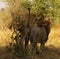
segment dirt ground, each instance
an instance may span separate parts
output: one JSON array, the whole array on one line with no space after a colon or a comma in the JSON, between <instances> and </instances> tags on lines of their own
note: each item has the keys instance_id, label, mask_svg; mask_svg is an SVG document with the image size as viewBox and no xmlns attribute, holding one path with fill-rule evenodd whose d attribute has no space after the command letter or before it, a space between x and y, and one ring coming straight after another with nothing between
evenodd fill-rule
<instances>
[{"instance_id":1,"label":"dirt ground","mask_svg":"<svg viewBox=\"0 0 60 59\"><path fill-rule=\"evenodd\" d=\"M34 55L30 54L29 53L28 57L20 58L23 59L60 59L60 26L55 26L51 28L51 31L47 42L44 49L43 50L42 54L32 54ZM0 59L18 59L18 57L12 58L11 57L12 53L6 49L6 45L10 45L8 44L12 41L11 40L9 37L11 36L10 30L6 29L7 30L0 30ZM30 55L30 56L29 57L29 55Z\"/></svg>"}]
</instances>

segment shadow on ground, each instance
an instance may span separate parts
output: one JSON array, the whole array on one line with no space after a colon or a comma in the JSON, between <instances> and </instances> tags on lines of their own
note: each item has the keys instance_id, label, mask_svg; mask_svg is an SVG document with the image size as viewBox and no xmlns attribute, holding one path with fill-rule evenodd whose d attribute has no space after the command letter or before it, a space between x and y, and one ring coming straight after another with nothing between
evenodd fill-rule
<instances>
[{"instance_id":1,"label":"shadow on ground","mask_svg":"<svg viewBox=\"0 0 60 59\"><path fill-rule=\"evenodd\" d=\"M37 56L32 59L60 59L60 48L57 48L51 45L52 46L45 47L43 50L43 51L41 55L35 55Z\"/></svg>"},{"instance_id":2,"label":"shadow on ground","mask_svg":"<svg viewBox=\"0 0 60 59\"><path fill-rule=\"evenodd\" d=\"M48 46L46 46L43 50L42 54L31 54L30 52L26 52L25 55L25 56L20 57L14 56L10 50L8 52L8 49L4 47L1 47L0 50L0 59L60 59L60 48L57 48L52 45ZM13 55L14 57L15 58L12 57ZM34 50L33 52L35 52ZM26 54L27 54L27 55L26 56Z\"/></svg>"}]
</instances>

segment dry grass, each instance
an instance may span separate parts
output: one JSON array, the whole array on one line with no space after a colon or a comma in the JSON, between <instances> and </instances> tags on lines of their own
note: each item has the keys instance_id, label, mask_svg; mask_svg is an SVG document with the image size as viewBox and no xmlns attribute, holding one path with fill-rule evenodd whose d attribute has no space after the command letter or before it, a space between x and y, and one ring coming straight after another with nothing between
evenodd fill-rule
<instances>
[{"instance_id":1,"label":"dry grass","mask_svg":"<svg viewBox=\"0 0 60 59\"><path fill-rule=\"evenodd\" d=\"M60 59L60 27L59 26L55 26L53 27L52 27L49 37L49 39L46 44L46 46L43 51L42 55L38 55L34 54L32 58L33 59ZM6 48L4 48L7 44L8 46L10 42L12 42L10 38L11 34L11 31L8 29L4 29L6 30L0 30L0 48L1 46L0 51L0 59L10 59L11 55L11 54L8 53ZM28 59L30 58L25 58ZM3 48L2 49L2 47L3 47ZM17 59L18 59L18 58L17 57Z\"/></svg>"},{"instance_id":2,"label":"dry grass","mask_svg":"<svg viewBox=\"0 0 60 59\"><path fill-rule=\"evenodd\" d=\"M10 38L12 33L9 29L4 27L4 29L1 29L0 32L0 47L3 47L7 45L11 42L11 38Z\"/></svg>"}]
</instances>

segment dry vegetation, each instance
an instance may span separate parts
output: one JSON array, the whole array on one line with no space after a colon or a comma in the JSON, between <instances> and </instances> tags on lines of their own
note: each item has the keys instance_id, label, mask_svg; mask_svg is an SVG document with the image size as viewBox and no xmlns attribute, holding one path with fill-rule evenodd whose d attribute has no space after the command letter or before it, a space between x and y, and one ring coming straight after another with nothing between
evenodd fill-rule
<instances>
[{"instance_id":1,"label":"dry vegetation","mask_svg":"<svg viewBox=\"0 0 60 59\"><path fill-rule=\"evenodd\" d=\"M14 17L16 17L16 16L20 16L20 13L22 14L22 16L21 17L23 21L25 18L27 18L26 14L25 14L25 9L24 9L24 12L23 12L23 9L21 9L22 11L19 13L20 10L19 8L23 7L21 6L21 2L18 1L16 1L16 3L13 5L11 4L11 6L9 8L11 9L8 9L15 14L14 15L13 16L11 15L11 13L10 14L8 10L5 10L1 12L0 10L0 59L60 59L60 25L55 25L55 26L54 25L51 27L51 31L49 35L49 37L47 42L43 50L42 54L35 54L35 51L33 51L34 52L34 54L31 53L30 50L29 53L26 52L25 54L24 57L20 57L20 58L18 58L16 55L13 54L11 50L9 50L6 47L9 46L9 44L14 41L11 40L11 38L10 38L12 34L12 31L6 27L9 27L10 23L12 19L11 18L14 16ZM32 19L36 17L34 15L32 15L33 17L31 17ZM33 11L36 11L36 10L33 10L32 13L35 13ZM55 21L57 23L59 22L60 23L59 20L58 21ZM40 3L38 3L40 7ZM56 7L56 4L54 8ZM37 9L33 6L34 8ZM41 6L42 8L43 6ZM45 10L43 10L44 12ZM26 13L28 13L28 11ZM38 13L41 12L40 11ZM23 16L23 14L25 15ZM13 20L15 20L15 18ZM51 21L52 23L54 23ZM22 1L22 0L19 0ZM39 8L37 7L38 5L36 7ZM37 10L38 11L39 9ZM52 0L51 0L53 2ZM27 7L29 7L27 6ZM52 11L52 12L54 12ZM30 46L29 47L30 48ZM12 2L13 2L13 1ZM36 3L37 4L37 3ZM54 5L54 4L53 4ZM60 5L60 4L59 5ZM14 9L13 8L14 8ZM13 9L13 10L12 10ZM60 10L60 9L59 9ZM47 11L48 12L48 11ZM23 13L22 12L23 12ZM59 12L58 13L59 13ZM14 15L15 15L15 16ZM12 17L11 16L12 16ZM14 22L14 21L13 21ZM11 48L11 47L10 47ZM14 57L14 58L13 58Z\"/></svg>"},{"instance_id":2,"label":"dry vegetation","mask_svg":"<svg viewBox=\"0 0 60 59\"><path fill-rule=\"evenodd\" d=\"M49 40L47 41L45 49L43 51L42 55L40 55L34 54L32 58L33 59L60 59L60 27L58 26L53 26L51 29L50 35L49 36ZM8 46L10 42L12 42L10 38L10 37L12 33L10 29L9 31L9 29L4 27L4 29L2 30L0 30L0 59L10 59L12 54L12 53L9 52L8 54L8 52L6 48L5 48L7 44ZM17 58L17 57L16 56L16 58ZM30 57L29 56L29 58L30 58ZM14 59L15 59L15 58L14 57ZM27 59L28 59L28 58L27 57Z\"/></svg>"}]
</instances>

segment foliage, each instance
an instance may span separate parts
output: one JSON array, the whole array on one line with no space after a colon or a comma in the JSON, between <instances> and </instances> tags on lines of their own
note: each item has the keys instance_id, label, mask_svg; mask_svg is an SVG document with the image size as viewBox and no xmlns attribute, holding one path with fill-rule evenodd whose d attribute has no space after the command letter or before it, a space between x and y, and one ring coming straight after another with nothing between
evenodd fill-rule
<instances>
[{"instance_id":1,"label":"foliage","mask_svg":"<svg viewBox=\"0 0 60 59\"><path fill-rule=\"evenodd\" d=\"M31 13L38 15L40 15L42 13L47 14L45 15L49 16L55 20L56 20L58 16L59 19L60 15L59 17L60 14L59 9L60 11L59 5L60 7L60 0L56 1L58 0L37 0L39 1L35 0L32 0L31 4L27 1L29 0L22 0L18 1L14 0L6 0L9 1L10 4L12 8L10 9L14 8L14 10L18 9L17 10L19 9L21 13L24 11L28 12L26 11L28 7L30 7L32 12ZM20 8L15 7L18 5L16 4L23 4L18 6ZM13 6L14 6L14 7L13 8ZM15 12L16 12L16 11L15 10Z\"/></svg>"},{"instance_id":2,"label":"foliage","mask_svg":"<svg viewBox=\"0 0 60 59\"><path fill-rule=\"evenodd\" d=\"M17 35L20 34L20 32L25 32L23 30L25 30L25 27L24 26L25 26L25 21L27 20L28 17L28 15L26 15L26 14L28 14L28 8L30 8L31 11L31 16L33 14L36 15L36 17L32 16L30 20L32 19L32 17L36 18L36 17L42 17L42 14L44 17L47 16L48 18L51 17L51 19L53 19L54 22L57 22L57 17L59 19L60 16L60 12L59 11L60 11L60 0L57 1L57 0L32 0L32 2L28 2L28 0L6 0L6 1L8 1L8 4L9 4L9 9L8 9L10 12L9 13L12 20L12 23L11 23L12 27L13 27L14 31L16 33L16 36L12 38L14 38L14 40L19 40L22 37L20 35ZM23 49L22 49L23 47L22 47L22 43L21 43L22 41L19 41L20 44L19 45L17 45L19 43L16 41L16 44L15 47L17 46L19 48L16 51L20 57L21 53L24 54L23 52ZM3 20L5 21L5 17L3 17ZM24 27L24 28L20 29L21 27ZM5 15L8 16L8 13ZM8 19L9 17L7 18L6 19ZM2 1L5 1L5 0ZM16 32L19 32L19 33ZM26 20L24 21L24 20ZM16 38L16 37L18 37ZM25 15L24 14L25 14ZM33 19L34 20L34 19ZM58 20L59 21L59 20ZM11 26L10 26L11 27ZM19 47L18 46L19 46ZM22 48L21 47L22 47ZM19 50L18 50L19 49ZM17 52L18 51L18 52ZM21 52L22 51L22 52ZM19 53L18 53L19 52Z\"/></svg>"}]
</instances>

